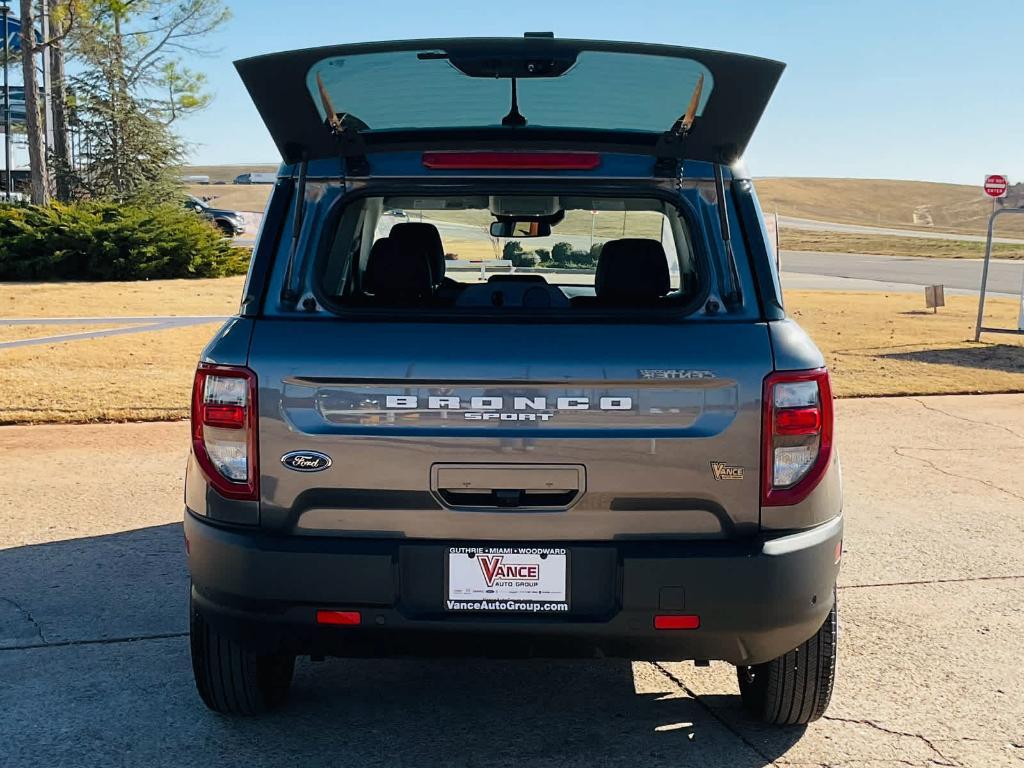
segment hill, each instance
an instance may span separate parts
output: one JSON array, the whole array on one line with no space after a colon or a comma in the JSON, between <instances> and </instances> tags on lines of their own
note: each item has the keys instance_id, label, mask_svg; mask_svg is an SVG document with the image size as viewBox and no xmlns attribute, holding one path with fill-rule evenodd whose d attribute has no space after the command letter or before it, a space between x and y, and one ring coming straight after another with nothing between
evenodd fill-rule
<instances>
[{"instance_id":1,"label":"hill","mask_svg":"<svg viewBox=\"0 0 1024 768\"><path fill-rule=\"evenodd\" d=\"M984 196L980 183L976 186L914 181L812 178L762 178L755 181L763 210L767 213L777 211L780 215L867 226L895 227L967 234L985 234L992 205L990 199ZM1000 233L1024 233L1023 217L1002 217L998 225Z\"/></svg>"}]
</instances>

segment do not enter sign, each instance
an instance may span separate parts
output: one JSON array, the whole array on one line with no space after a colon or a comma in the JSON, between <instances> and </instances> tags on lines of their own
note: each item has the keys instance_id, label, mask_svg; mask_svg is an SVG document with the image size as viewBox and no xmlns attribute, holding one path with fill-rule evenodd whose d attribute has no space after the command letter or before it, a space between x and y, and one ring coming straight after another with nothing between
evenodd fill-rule
<instances>
[{"instance_id":1,"label":"do not enter sign","mask_svg":"<svg viewBox=\"0 0 1024 768\"><path fill-rule=\"evenodd\" d=\"M991 174L986 177L984 184L984 190L987 195L993 198L999 198L1005 196L1008 188L1008 182L1005 176L997 174Z\"/></svg>"}]
</instances>

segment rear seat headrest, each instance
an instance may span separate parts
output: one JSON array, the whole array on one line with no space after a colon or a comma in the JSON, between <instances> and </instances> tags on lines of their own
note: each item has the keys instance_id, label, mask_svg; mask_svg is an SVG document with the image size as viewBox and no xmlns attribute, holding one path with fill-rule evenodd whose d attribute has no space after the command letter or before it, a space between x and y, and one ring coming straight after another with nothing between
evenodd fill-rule
<instances>
[{"instance_id":1,"label":"rear seat headrest","mask_svg":"<svg viewBox=\"0 0 1024 768\"><path fill-rule=\"evenodd\" d=\"M364 288L378 298L387 301L416 301L429 297L433 291L430 266L424 253L414 250L402 250L392 239L387 237L376 241L371 248L364 274Z\"/></svg>"},{"instance_id":2,"label":"rear seat headrest","mask_svg":"<svg viewBox=\"0 0 1024 768\"><path fill-rule=\"evenodd\" d=\"M407 222L394 224L388 236L404 251L409 250L420 251L426 255L432 273L435 287L440 286L445 274L445 261L444 248L440 234L436 226L425 222Z\"/></svg>"},{"instance_id":3,"label":"rear seat headrest","mask_svg":"<svg viewBox=\"0 0 1024 768\"><path fill-rule=\"evenodd\" d=\"M601 251L596 272L595 291L598 298L603 300L633 303L656 299L667 294L670 289L670 278L665 249L659 241L645 238L624 238L606 242Z\"/></svg>"}]
</instances>

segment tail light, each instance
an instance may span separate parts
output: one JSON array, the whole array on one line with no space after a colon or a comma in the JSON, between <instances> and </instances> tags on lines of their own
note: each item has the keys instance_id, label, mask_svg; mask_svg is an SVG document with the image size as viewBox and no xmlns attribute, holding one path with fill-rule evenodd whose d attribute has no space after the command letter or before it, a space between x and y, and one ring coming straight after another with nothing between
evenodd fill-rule
<instances>
[{"instance_id":1,"label":"tail light","mask_svg":"<svg viewBox=\"0 0 1024 768\"><path fill-rule=\"evenodd\" d=\"M833 409L830 383L827 371L823 368L817 370L775 373L765 378L763 407L762 505L767 506L782 506L800 503L817 485L831 462L833 429Z\"/></svg>"},{"instance_id":2,"label":"tail light","mask_svg":"<svg viewBox=\"0 0 1024 768\"><path fill-rule=\"evenodd\" d=\"M215 490L225 497L242 500L256 500L258 496L258 478L256 432L256 376L250 369L240 367L200 364L195 375L191 417L193 452L202 471Z\"/></svg>"}]
</instances>

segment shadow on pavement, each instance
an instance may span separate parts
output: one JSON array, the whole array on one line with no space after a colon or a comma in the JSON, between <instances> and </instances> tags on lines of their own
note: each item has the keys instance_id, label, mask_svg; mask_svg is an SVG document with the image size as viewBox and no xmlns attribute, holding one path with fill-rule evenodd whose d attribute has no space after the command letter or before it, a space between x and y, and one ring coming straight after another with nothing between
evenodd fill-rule
<instances>
[{"instance_id":1,"label":"shadow on pavement","mask_svg":"<svg viewBox=\"0 0 1024 768\"><path fill-rule=\"evenodd\" d=\"M971 344L973 345L941 349L935 349L884 354L879 357L900 360L994 370L1013 373L1024 373L1024 346L1005 344Z\"/></svg>"},{"instance_id":2,"label":"shadow on pavement","mask_svg":"<svg viewBox=\"0 0 1024 768\"><path fill-rule=\"evenodd\" d=\"M354 660L300 661L289 705L279 713L249 720L226 719L204 710L193 689L186 631L186 576L180 524L0 551L0 712L0 744L4 744L4 768L35 764L182 766L395 765L563 766L642 765L760 768L788 751L804 730L763 730L742 720L736 696L692 698L653 665L622 661Z\"/></svg>"}]
</instances>

